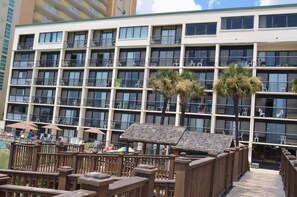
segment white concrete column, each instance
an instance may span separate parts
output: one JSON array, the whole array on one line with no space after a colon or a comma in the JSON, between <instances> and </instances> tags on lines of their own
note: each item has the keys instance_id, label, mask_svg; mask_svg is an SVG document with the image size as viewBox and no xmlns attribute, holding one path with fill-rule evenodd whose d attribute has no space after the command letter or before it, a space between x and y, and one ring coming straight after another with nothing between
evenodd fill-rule
<instances>
[{"instance_id":1,"label":"white concrete column","mask_svg":"<svg viewBox=\"0 0 297 197\"><path fill-rule=\"evenodd\" d=\"M146 107L148 91L147 89L149 85L149 61L151 50L150 46L147 46L146 48L145 65L144 75L143 82L142 100L141 106L140 123L145 123L145 119L146 113L145 114L146 108Z\"/></svg>"}]
</instances>

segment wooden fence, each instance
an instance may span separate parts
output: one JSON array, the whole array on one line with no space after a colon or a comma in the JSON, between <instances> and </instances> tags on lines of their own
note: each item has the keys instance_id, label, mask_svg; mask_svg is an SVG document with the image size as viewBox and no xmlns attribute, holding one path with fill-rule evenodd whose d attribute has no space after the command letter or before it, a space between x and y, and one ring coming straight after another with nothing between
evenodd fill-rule
<instances>
[{"instance_id":1,"label":"wooden fence","mask_svg":"<svg viewBox=\"0 0 297 197\"><path fill-rule=\"evenodd\" d=\"M282 177L285 193L286 191L286 196L291 197L297 196L297 160L295 156L291 155L291 153L285 149L282 149L281 157L281 161L280 174Z\"/></svg>"}]
</instances>

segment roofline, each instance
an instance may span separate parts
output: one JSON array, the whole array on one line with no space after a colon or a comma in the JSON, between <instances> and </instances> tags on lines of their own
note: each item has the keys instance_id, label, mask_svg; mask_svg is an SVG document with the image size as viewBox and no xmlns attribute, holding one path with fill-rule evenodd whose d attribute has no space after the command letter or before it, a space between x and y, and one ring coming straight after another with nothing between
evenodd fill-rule
<instances>
[{"instance_id":1,"label":"roofline","mask_svg":"<svg viewBox=\"0 0 297 197\"><path fill-rule=\"evenodd\" d=\"M46 25L50 25L64 23L72 23L79 22L107 20L117 19L128 18L144 17L157 16L169 15L182 14L201 13L213 12L232 11L241 10L260 9L280 8L289 7L297 7L297 3L293 4L283 4L279 5L259 6L242 7L228 8L214 9L198 10L186 11L172 12L143 14L138 15L126 16L122 16L106 17L100 18L82 19L78 20L60 21L48 23L25 24L16 25L16 27L31 26Z\"/></svg>"}]
</instances>

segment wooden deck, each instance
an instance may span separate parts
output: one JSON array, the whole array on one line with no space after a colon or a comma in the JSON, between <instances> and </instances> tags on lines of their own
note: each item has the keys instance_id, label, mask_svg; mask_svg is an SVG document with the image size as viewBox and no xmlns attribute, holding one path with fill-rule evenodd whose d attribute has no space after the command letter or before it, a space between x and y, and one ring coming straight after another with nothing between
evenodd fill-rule
<instances>
[{"instance_id":1,"label":"wooden deck","mask_svg":"<svg viewBox=\"0 0 297 197\"><path fill-rule=\"evenodd\" d=\"M227 197L257 197L255 196L262 197L286 197L281 176L279 175L279 171L268 170L260 169L251 169L251 171L248 171L238 182L234 182L234 186L231 190Z\"/></svg>"}]
</instances>

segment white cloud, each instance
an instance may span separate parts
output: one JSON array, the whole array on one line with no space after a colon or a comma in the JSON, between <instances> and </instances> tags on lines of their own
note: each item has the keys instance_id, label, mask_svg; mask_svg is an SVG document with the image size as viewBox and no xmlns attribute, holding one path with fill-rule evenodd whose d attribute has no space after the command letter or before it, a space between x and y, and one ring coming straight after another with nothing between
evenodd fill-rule
<instances>
[{"instance_id":1,"label":"white cloud","mask_svg":"<svg viewBox=\"0 0 297 197\"><path fill-rule=\"evenodd\" d=\"M153 13L168 12L182 11L193 10L201 10L202 8L201 6L196 4L194 0L138 0L137 3L137 14Z\"/></svg>"},{"instance_id":2,"label":"white cloud","mask_svg":"<svg viewBox=\"0 0 297 197\"><path fill-rule=\"evenodd\" d=\"M220 4L220 0L209 0L208 3L208 8L212 8L213 6L218 5Z\"/></svg>"},{"instance_id":3,"label":"white cloud","mask_svg":"<svg viewBox=\"0 0 297 197\"><path fill-rule=\"evenodd\" d=\"M288 4L297 3L297 0L259 0L259 5L262 6L268 5L283 4Z\"/></svg>"}]
</instances>

